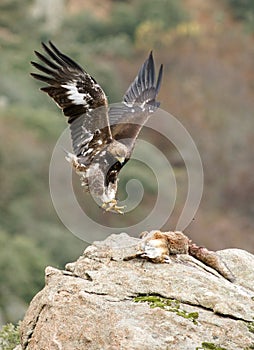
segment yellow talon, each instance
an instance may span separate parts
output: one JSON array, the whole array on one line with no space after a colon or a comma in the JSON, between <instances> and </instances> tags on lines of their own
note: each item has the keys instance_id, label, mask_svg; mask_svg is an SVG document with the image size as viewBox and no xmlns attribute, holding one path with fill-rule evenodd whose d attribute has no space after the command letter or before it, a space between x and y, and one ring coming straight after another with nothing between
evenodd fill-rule
<instances>
[{"instance_id":1,"label":"yellow talon","mask_svg":"<svg viewBox=\"0 0 254 350\"><path fill-rule=\"evenodd\" d=\"M124 206L117 206L117 200L114 199L108 202L104 202L102 205L102 208L106 210L105 211L109 212L110 211L115 212L119 214L124 214L124 212L122 210L126 207Z\"/></svg>"}]
</instances>

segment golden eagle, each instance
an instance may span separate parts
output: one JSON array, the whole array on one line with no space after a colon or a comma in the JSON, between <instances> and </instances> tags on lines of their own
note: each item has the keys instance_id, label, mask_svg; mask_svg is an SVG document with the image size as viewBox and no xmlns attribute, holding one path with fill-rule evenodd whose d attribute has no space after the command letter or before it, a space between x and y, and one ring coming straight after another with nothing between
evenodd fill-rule
<instances>
[{"instance_id":1,"label":"golden eagle","mask_svg":"<svg viewBox=\"0 0 254 350\"><path fill-rule=\"evenodd\" d=\"M74 154L68 153L66 159L71 162L75 170L81 176L81 184L98 200L100 205L107 211L122 213L122 208L117 205L116 195L118 182L118 175L121 169L130 158L138 135L142 127L152 113L160 106L156 98L160 88L162 78L163 66L160 66L157 81L155 75L155 70L152 52L142 66L137 76L124 95L122 103L108 107L107 97L98 83L82 67L60 51L50 41L49 44L41 43L46 55L36 51L36 55L43 64L31 61L31 64L46 75L31 73L31 75L38 80L45 82L48 86L40 88L50 96L63 111L70 125L70 129Z\"/></svg>"}]
</instances>

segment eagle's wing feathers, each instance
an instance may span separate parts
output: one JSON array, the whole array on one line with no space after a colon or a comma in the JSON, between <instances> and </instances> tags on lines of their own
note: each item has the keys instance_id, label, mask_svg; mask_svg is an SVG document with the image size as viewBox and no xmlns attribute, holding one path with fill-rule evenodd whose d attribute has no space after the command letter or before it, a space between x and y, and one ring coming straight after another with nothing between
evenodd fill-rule
<instances>
[{"instance_id":1,"label":"eagle's wing feathers","mask_svg":"<svg viewBox=\"0 0 254 350\"><path fill-rule=\"evenodd\" d=\"M155 70L152 52L142 66L137 76L124 95L122 103L111 107L108 114L108 104L106 96L103 90L90 75L85 72L81 66L57 49L50 41L48 45L41 43L46 55L36 51L36 55L40 62L31 62L40 73L32 73L33 77L48 84L40 89L52 97L68 119L70 126L73 148L75 155L69 154L67 158L72 164L81 177L82 183L94 197L100 200L106 210L121 213L123 208L117 206L116 196L119 172L130 157L137 137L142 127L151 113L155 111L159 106L156 98L159 91L162 77L162 65L156 80Z\"/></svg>"},{"instance_id":2,"label":"eagle's wing feathers","mask_svg":"<svg viewBox=\"0 0 254 350\"><path fill-rule=\"evenodd\" d=\"M84 71L82 67L77 63L69 57L64 54L51 42L49 42L50 46L51 46L51 50L43 43L42 45L47 53L59 64L62 65L64 61L65 65L70 68L71 67L76 70L82 72L80 73L84 73Z\"/></svg>"},{"instance_id":3,"label":"eagle's wing feathers","mask_svg":"<svg viewBox=\"0 0 254 350\"><path fill-rule=\"evenodd\" d=\"M137 76L131 85L130 85L125 94L123 100L127 105L132 105L135 103L142 103L151 105L155 107L159 107L159 103L155 101L155 99L159 91L160 85L161 83L163 66L161 64L158 76L157 82L155 82L155 69L153 57L152 52L151 52L148 58L144 63L141 68Z\"/></svg>"},{"instance_id":4,"label":"eagle's wing feathers","mask_svg":"<svg viewBox=\"0 0 254 350\"><path fill-rule=\"evenodd\" d=\"M156 99L161 84L163 69L162 64L160 67L157 80L155 78L155 69L152 52L142 66L137 76L127 90L123 98L123 103L111 106L109 112L110 126L113 138L125 144L129 149L129 156L130 158L138 134L150 115L152 113L159 107L160 103Z\"/></svg>"},{"instance_id":5,"label":"eagle's wing feathers","mask_svg":"<svg viewBox=\"0 0 254 350\"><path fill-rule=\"evenodd\" d=\"M91 160L97 151L104 145L112 139L111 131L109 125L107 106L108 106L106 95L102 89L90 75L83 70L83 68L70 58L61 52L50 42L48 46L42 42L42 46L48 57L36 51L36 55L44 65L36 62L31 62L33 66L46 75L41 74L31 73L33 77L48 84L49 85L40 89L47 93L57 104L68 118L68 122L70 126L74 151L77 156L82 156L87 157Z\"/></svg>"},{"instance_id":6,"label":"eagle's wing feathers","mask_svg":"<svg viewBox=\"0 0 254 350\"><path fill-rule=\"evenodd\" d=\"M111 134L108 133L108 126L103 125L103 117L107 111L103 108L97 108L93 114L92 110L89 114L79 116L73 120L70 126L71 135L73 146L74 153L78 156L80 161L84 164L89 164L92 160L105 146L111 139Z\"/></svg>"}]
</instances>

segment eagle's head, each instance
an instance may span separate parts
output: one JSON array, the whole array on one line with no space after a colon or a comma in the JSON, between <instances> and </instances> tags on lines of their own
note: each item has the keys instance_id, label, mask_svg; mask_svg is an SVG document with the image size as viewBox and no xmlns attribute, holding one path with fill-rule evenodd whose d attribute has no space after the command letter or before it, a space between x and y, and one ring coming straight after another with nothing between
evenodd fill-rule
<instances>
[{"instance_id":1,"label":"eagle's head","mask_svg":"<svg viewBox=\"0 0 254 350\"><path fill-rule=\"evenodd\" d=\"M114 158L122 164L124 163L127 157L128 153L128 148L122 143L115 140L113 140L109 145L107 150Z\"/></svg>"}]
</instances>

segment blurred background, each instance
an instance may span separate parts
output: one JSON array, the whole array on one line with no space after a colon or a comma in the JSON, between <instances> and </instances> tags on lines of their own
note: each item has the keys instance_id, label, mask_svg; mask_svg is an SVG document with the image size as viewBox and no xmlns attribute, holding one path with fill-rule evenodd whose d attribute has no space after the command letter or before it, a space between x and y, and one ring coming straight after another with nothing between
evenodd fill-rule
<instances>
[{"instance_id":1,"label":"blurred background","mask_svg":"<svg viewBox=\"0 0 254 350\"><path fill-rule=\"evenodd\" d=\"M156 63L164 63L164 78L159 98L162 108L177 117L190 133L198 148L203 162L205 180L203 197L197 214L185 232L196 243L214 250L235 247L254 253L254 174L254 114L254 2L250 0L113 0L1 0L0 7L0 219L0 325L10 321L15 322L22 317L32 297L44 286L44 269L48 264L62 269L66 263L75 260L87 246L67 230L58 218L51 201L48 182L48 169L52 151L59 136L66 127L64 117L52 101L37 89L41 86L28 75L32 69L29 62L35 59L33 50L41 50L39 42L51 40L63 51L81 64L104 88L111 103L120 101L123 94L150 50L153 49ZM156 198L156 181L142 167L131 160L121 173L121 193L125 184L133 175L133 170L145 187L145 199L134 212L119 219L113 213L99 219L110 225L115 220L123 220L125 226L146 215ZM172 230L186 198L186 170L179 154L167 140L144 129L140 137L147 139L163 151L173 166L178 184L178 196L175 209L172 216L163 229Z\"/></svg>"}]
</instances>

